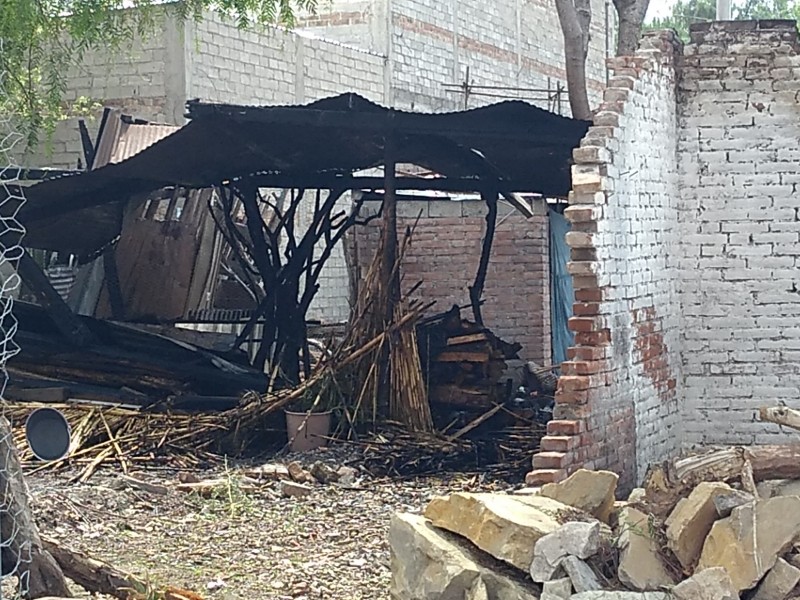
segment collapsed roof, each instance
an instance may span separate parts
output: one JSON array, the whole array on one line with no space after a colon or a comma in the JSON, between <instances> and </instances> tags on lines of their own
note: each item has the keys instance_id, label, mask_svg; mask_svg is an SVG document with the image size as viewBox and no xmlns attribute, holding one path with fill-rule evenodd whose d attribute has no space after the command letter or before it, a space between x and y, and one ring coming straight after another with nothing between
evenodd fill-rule
<instances>
[{"instance_id":1,"label":"collapsed roof","mask_svg":"<svg viewBox=\"0 0 800 600\"><path fill-rule=\"evenodd\" d=\"M509 101L461 112L431 114L413 113L383 107L351 92L302 106L255 107L187 102L189 123L173 132L158 130L164 139L137 146L134 154L82 174L45 181L26 190L28 201L18 216L29 232L24 245L85 255L112 241L118 235L121 212L130 197L174 185L195 188L209 187L224 181L252 178L258 186L295 188L362 187L363 181L350 177L354 173L384 164L387 138L391 140L394 161L419 165L442 175L452 190L476 190L493 185L503 192L533 192L548 196L566 196L570 188L571 151L578 146L590 124L551 113L522 101ZM403 179L398 179L397 189L403 189Z\"/></svg>"}]
</instances>

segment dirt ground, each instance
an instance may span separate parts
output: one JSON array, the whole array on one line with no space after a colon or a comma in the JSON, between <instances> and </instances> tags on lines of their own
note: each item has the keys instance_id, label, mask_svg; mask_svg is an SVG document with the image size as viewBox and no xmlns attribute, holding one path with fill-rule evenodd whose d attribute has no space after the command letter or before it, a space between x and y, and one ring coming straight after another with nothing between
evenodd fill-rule
<instances>
[{"instance_id":1,"label":"dirt ground","mask_svg":"<svg viewBox=\"0 0 800 600\"><path fill-rule=\"evenodd\" d=\"M193 473L200 479L219 477L227 482L210 497L170 489L167 494L156 494L132 487L120 477L121 471L110 466L98 472L86 483L73 482L75 471L43 472L28 477L36 519L44 535L159 585L171 585L198 592L207 598L224 600L283 599L388 600L390 576L387 536L390 517L395 511L420 511L432 496L460 490L475 491L510 489L510 485L476 475L458 474L414 480L375 479L361 473L349 488L336 484L318 485L305 497L284 497L277 481L267 481L248 491L241 476L243 464ZM179 471L151 468L132 473L137 479L166 486L177 484ZM263 459L261 463L296 460L308 466L322 457L318 455ZM343 458L332 452L321 460L336 469ZM76 587L76 596L90 597Z\"/></svg>"}]
</instances>

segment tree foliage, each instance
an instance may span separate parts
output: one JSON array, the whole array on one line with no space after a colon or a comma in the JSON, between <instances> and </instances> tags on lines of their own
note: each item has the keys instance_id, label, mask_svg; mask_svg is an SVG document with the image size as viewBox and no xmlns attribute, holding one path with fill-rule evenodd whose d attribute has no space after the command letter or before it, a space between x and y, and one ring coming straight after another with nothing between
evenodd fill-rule
<instances>
[{"instance_id":1,"label":"tree foliage","mask_svg":"<svg viewBox=\"0 0 800 600\"><path fill-rule=\"evenodd\" d=\"M80 62L86 52L96 48L119 49L139 35L147 35L165 11L185 23L187 19L200 20L206 10L215 10L242 28L272 24L292 25L296 9L314 9L317 0L185 0L168 4L161 0L0 0L0 73L4 74L0 86L0 113L15 117L17 126L24 132L30 144L35 144L41 132L51 132L58 121L71 110L63 101L69 69Z\"/></svg>"},{"instance_id":2,"label":"tree foliage","mask_svg":"<svg viewBox=\"0 0 800 600\"><path fill-rule=\"evenodd\" d=\"M683 40L689 41L689 25L696 23L714 21L716 17L716 0L678 0L673 6L670 16L653 20L646 26L650 29L675 29ZM731 17L735 20L768 19L800 19L800 4L794 0L745 0L733 3Z\"/></svg>"}]
</instances>

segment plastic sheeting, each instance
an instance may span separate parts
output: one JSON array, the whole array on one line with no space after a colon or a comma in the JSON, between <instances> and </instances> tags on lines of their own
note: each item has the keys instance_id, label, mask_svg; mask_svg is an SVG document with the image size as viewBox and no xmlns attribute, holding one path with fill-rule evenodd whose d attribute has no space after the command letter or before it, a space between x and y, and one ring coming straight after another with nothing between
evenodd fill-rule
<instances>
[{"instance_id":1,"label":"plastic sheeting","mask_svg":"<svg viewBox=\"0 0 800 600\"><path fill-rule=\"evenodd\" d=\"M569 260L569 248L566 242L566 233L572 228L564 215L550 208L549 212L550 264L550 282L552 349L552 359L554 365L559 365L567 359L567 349L573 344L573 335L568 326L568 321L572 314L575 296L571 276L567 270L567 264Z\"/></svg>"}]
</instances>

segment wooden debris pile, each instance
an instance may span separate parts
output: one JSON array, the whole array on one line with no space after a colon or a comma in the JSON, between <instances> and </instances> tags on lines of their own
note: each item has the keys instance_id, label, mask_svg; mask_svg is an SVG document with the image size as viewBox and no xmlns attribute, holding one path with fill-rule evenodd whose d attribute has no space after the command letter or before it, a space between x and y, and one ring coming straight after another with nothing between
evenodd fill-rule
<instances>
[{"instance_id":1,"label":"wooden debris pile","mask_svg":"<svg viewBox=\"0 0 800 600\"><path fill-rule=\"evenodd\" d=\"M454 306L449 312L425 320L419 328L422 363L430 385L430 401L436 403L467 408L489 408L495 404L507 400L511 392L501 380L508 367L507 361L517 359L521 345L505 343L487 328L461 318L459 307Z\"/></svg>"}]
</instances>

